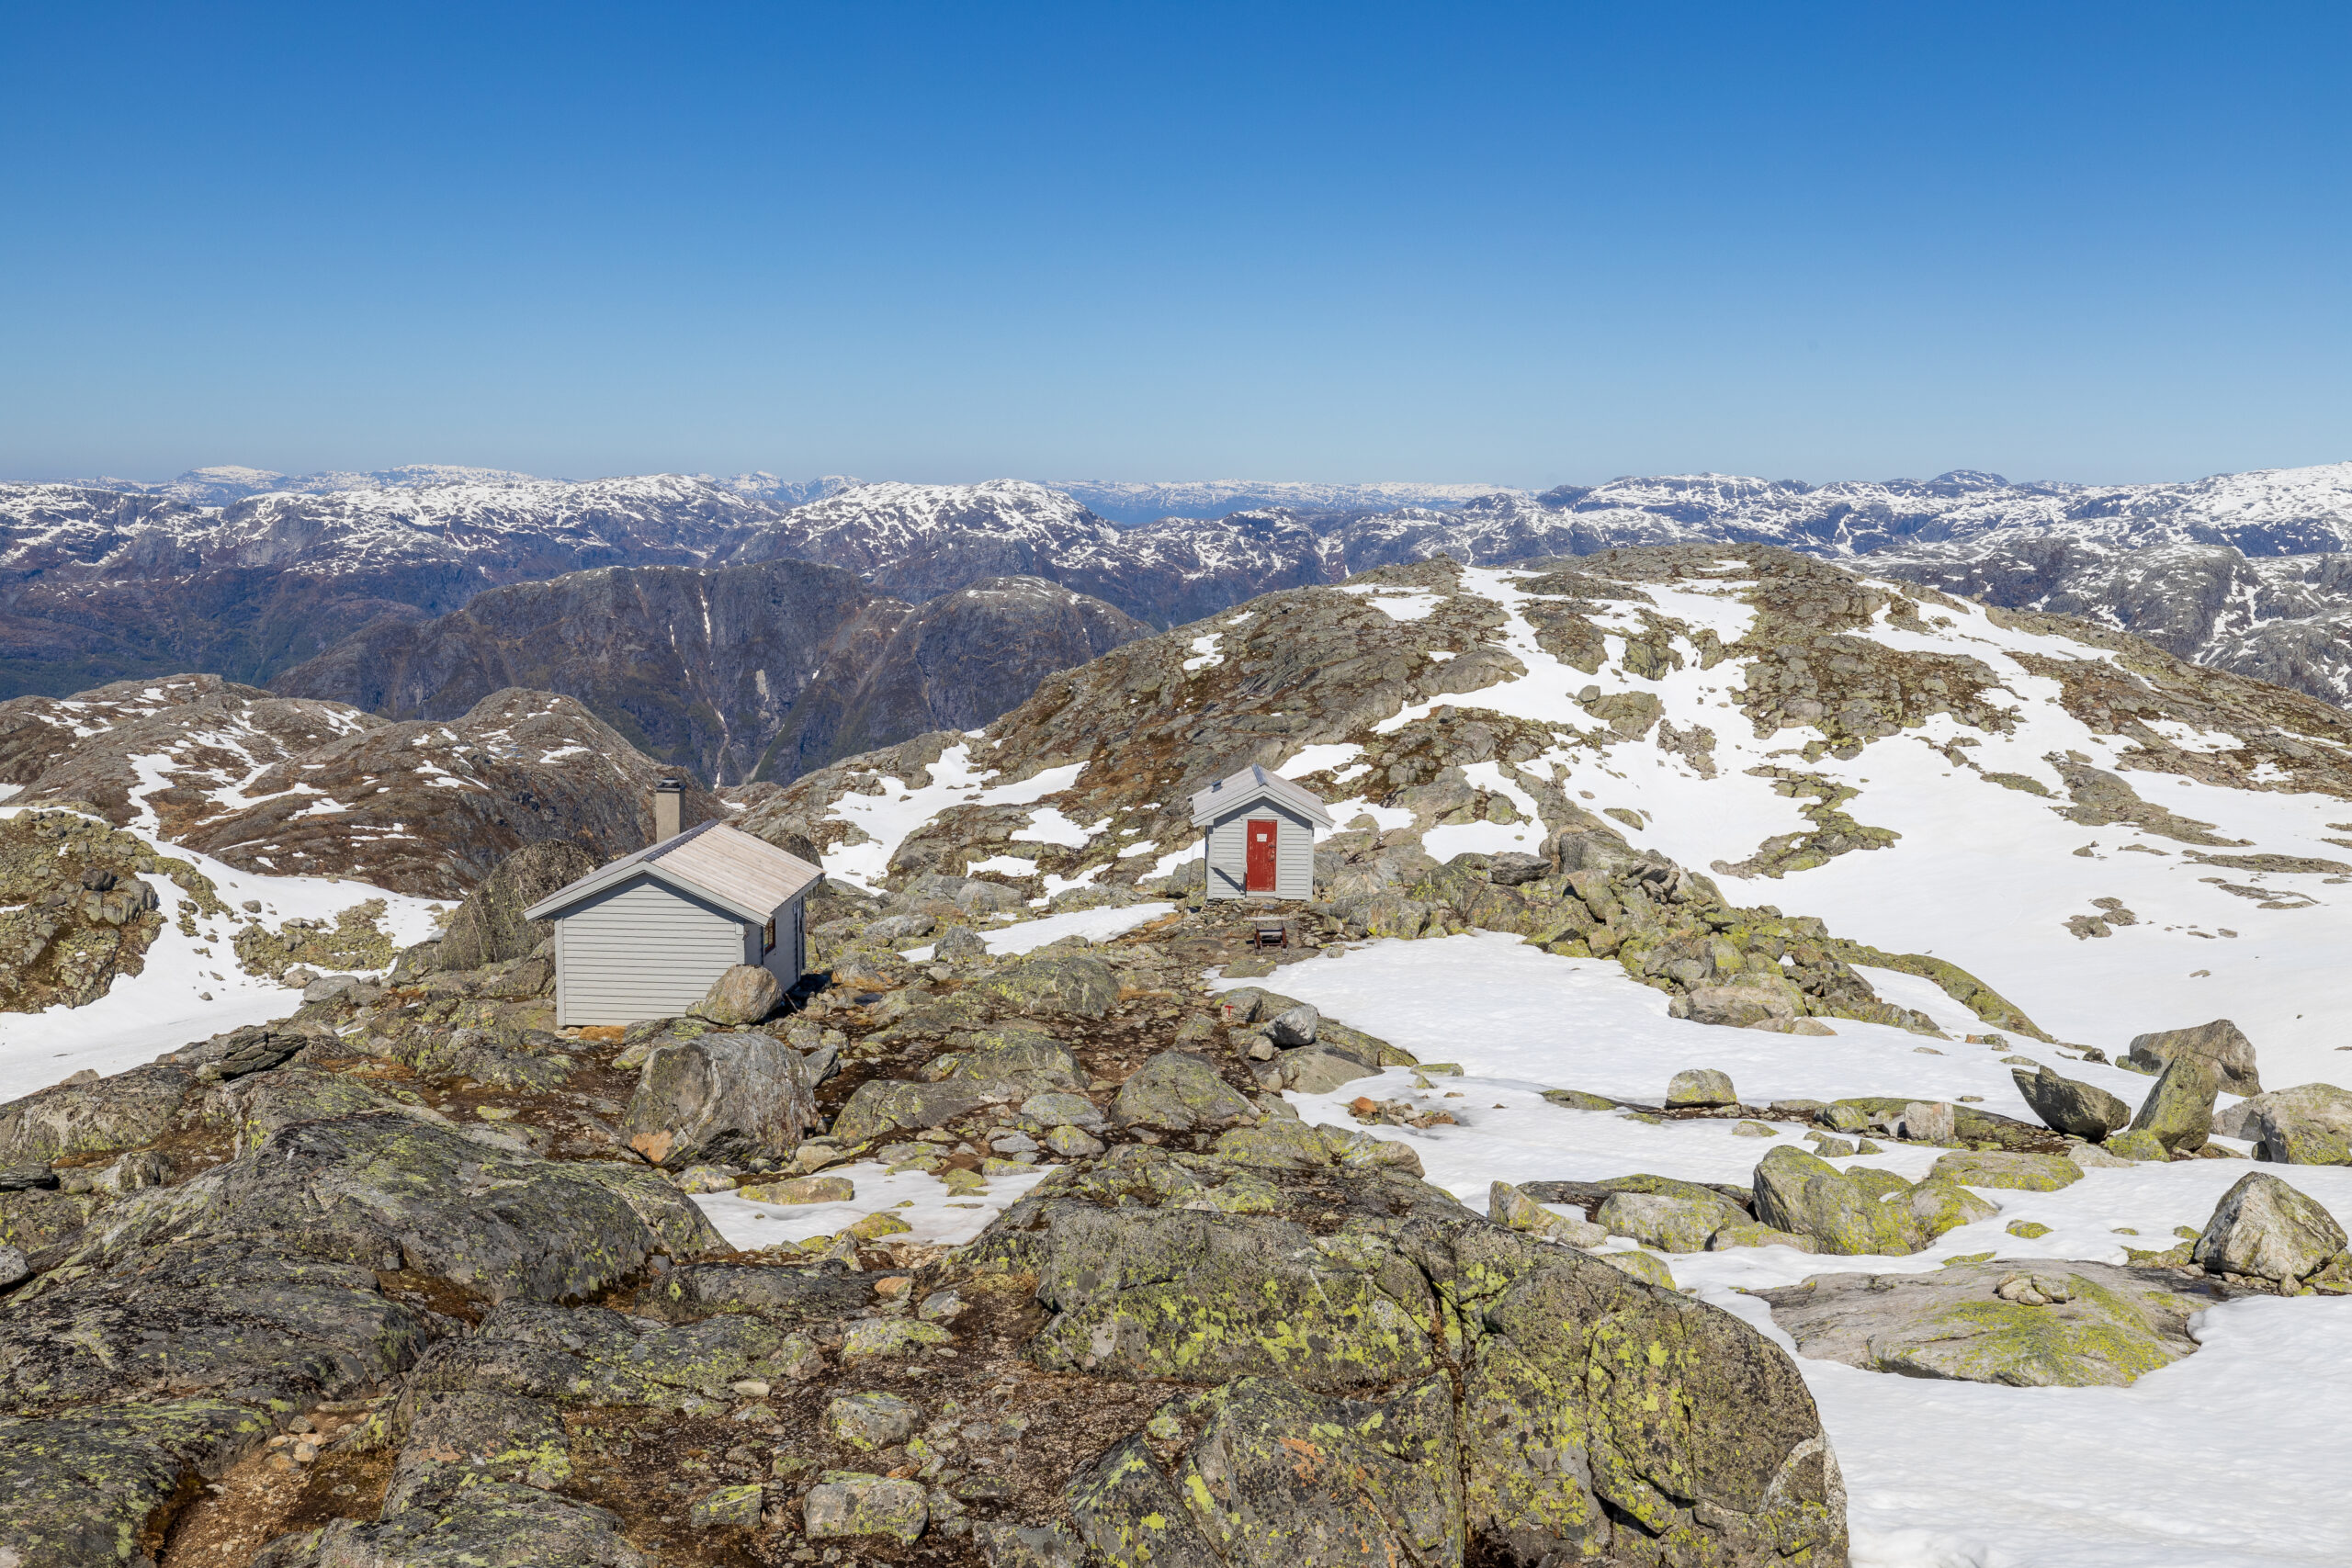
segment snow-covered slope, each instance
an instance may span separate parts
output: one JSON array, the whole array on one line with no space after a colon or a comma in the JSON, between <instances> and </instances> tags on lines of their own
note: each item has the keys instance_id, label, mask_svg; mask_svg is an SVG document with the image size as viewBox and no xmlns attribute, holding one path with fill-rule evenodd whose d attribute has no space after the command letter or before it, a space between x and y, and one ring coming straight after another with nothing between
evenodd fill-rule
<instances>
[{"instance_id":1,"label":"snow-covered slope","mask_svg":"<svg viewBox=\"0 0 2352 1568\"><path fill-rule=\"evenodd\" d=\"M1167 517L1210 518L1238 512L1285 507L1363 511L1412 506L1438 508L1458 505L1492 493L1526 493L1498 484L1390 482L1344 483L1227 480L1136 482L1097 480L1052 480L1049 487L1070 495L1102 516L1124 523L1137 523Z\"/></svg>"},{"instance_id":2,"label":"snow-covered slope","mask_svg":"<svg viewBox=\"0 0 2352 1568\"><path fill-rule=\"evenodd\" d=\"M1424 563L1271 595L1105 655L977 734L939 734L814 774L748 815L754 829L808 835L834 876L922 902L971 876L1069 907L1113 887L1163 897L1199 874L1188 793L1250 760L1317 788L1340 823L1317 854L1326 904L1419 932L1303 954L1259 983L1462 1073L1398 1069L1291 1100L1306 1122L1350 1125L1350 1104L1397 1104L1446 1120L1371 1129L1411 1145L1430 1180L1477 1204L1494 1181L1592 1181L1640 1172L1743 1186L1791 1127L1646 1118L1546 1101L1564 1088L1655 1103L1684 1067L1726 1070L1746 1104L1867 1095L1970 1104L2030 1122L2011 1063L2036 1060L2137 1104L2153 1080L2101 1063L2142 1032L2233 1018L2256 1043L2265 1087L2346 1079L2340 1021L2352 1007L2352 719L2324 704L2177 660L2144 642L2053 616L2003 612L1770 547L1632 549L1524 571ZM1874 1568L2147 1568L2175 1562L2298 1568L2333 1560L2352 1516L2334 1476L2351 1454L2339 1420L2352 1328L2343 1300L2258 1297L2204 1312L2197 1354L2120 1388L2018 1388L1911 1378L1801 1359L1845 1473L1856 1562ZM1939 1034L1838 1017L1830 1036L1711 1027L1679 1018L1618 959L1477 928L1478 905L1442 906L1442 862L1548 852L1600 827L1713 878L1729 904L1807 917L1907 966L1856 965L1887 1000L1932 1019ZM2129 1261L2203 1225L2246 1162L2217 1158L2094 1168L2060 1191L1983 1190L1989 1213L1905 1256L1828 1257L1748 1244L1660 1258L1679 1284L1796 1348L1751 1294L1822 1274L1926 1272L1973 1258ZM2054 1037L2000 1037L1918 969L1960 964ZM2352 1169L2261 1167L2352 1219ZM1942 1150L1897 1143L1833 1159L1920 1179Z\"/></svg>"},{"instance_id":3,"label":"snow-covered slope","mask_svg":"<svg viewBox=\"0 0 2352 1568\"><path fill-rule=\"evenodd\" d=\"M174 877L147 877L159 897L162 923L136 975L119 975L99 998L79 1007L57 1006L33 1013L0 1011L0 1100L16 1099L88 1069L107 1076L147 1062L158 1055L227 1030L289 1016L302 1003L301 990L241 964L235 939L241 928L283 929L288 920L332 926L346 910L381 901L371 923L390 951L424 939L433 931L435 905L346 876L277 876L225 863L164 840L147 826L121 828L158 854L192 866L192 883L210 895L200 898ZM28 807L15 804L0 807L0 821L15 818Z\"/></svg>"},{"instance_id":4,"label":"snow-covered slope","mask_svg":"<svg viewBox=\"0 0 2352 1568\"><path fill-rule=\"evenodd\" d=\"M889 482L859 485L796 509L738 544L732 558L742 563L789 557L848 567L894 595L923 600L982 576L1051 575L1054 564L1081 546L1114 542L1117 531L1066 493L1027 481L996 480L975 485L931 486Z\"/></svg>"},{"instance_id":5,"label":"snow-covered slope","mask_svg":"<svg viewBox=\"0 0 2352 1568\"><path fill-rule=\"evenodd\" d=\"M1735 904L1771 903L1883 950L1942 957L1975 974L2057 1036L2109 1046L2143 1030L2233 1015L2291 1082L2335 1070L2336 1021L2352 1003L2352 905L2336 889L2352 884L2352 720L2332 706L2169 658L2149 645L2052 618L2012 615L1754 546L1620 552L1544 575L1431 563L1380 570L1344 588L1295 589L1119 649L1059 681L971 740L934 737L813 774L766 809L865 879L965 867L1000 854L1008 824L959 807L1007 782L1076 764L1043 804L1081 830L1061 840L1037 824L1012 832L1033 893L1089 880L1131 883L1190 852L1185 793L1251 759L1305 778L1361 833L1351 854L1540 852L1549 831L1603 812L1633 844L1713 875ZM887 773L891 829L878 841L859 804ZM926 751L953 774L925 786Z\"/></svg>"},{"instance_id":6,"label":"snow-covered slope","mask_svg":"<svg viewBox=\"0 0 2352 1568\"><path fill-rule=\"evenodd\" d=\"M62 804L214 857L253 874L352 876L423 897L459 897L506 854L530 841L569 837L606 859L647 841L657 765L571 696L513 689L493 692L447 722L391 722L340 702L282 696L203 676L118 683L62 699L29 696L0 703L0 786L13 804ZM709 816L721 809L715 798L695 792L692 809Z\"/></svg>"}]
</instances>

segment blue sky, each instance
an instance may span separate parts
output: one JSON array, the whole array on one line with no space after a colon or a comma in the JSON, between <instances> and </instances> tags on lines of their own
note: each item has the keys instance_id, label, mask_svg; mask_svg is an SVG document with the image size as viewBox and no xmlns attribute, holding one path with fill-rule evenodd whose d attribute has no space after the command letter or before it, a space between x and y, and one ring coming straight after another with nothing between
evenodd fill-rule
<instances>
[{"instance_id":1,"label":"blue sky","mask_svg":"<svg viewBox=\"0 0 2352 1568\"><path fill-rule=\"evenodd\" d=\"M579 476L676 468L898 477L1422 479L1538 485L1700 468L1821 480L1988 467L2015 476L2130 480L2352 458L2345 6L1913 5L439 6L34 6L0 4L0 476L161 475L219 461L298 470L441 460Z\"/></svg>"}]
</instances>

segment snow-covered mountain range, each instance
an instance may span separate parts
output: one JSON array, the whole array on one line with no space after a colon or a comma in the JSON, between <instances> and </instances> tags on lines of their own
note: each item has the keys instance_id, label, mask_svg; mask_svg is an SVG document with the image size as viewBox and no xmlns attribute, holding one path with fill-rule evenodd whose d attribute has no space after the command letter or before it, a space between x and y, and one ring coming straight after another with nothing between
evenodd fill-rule
<instances>
[{"instance_id":1,"label":"snow-covered mountain range","mask_svg":"<svg viewBox=\"0 0 2352 1568\"><path fill-rule=\"evenodd\" d=\"M1711 474L1633 478L1541 492L1456 485L1039 483L1011 479L963 485L662 474L573 481L433 466L291 479L259 469L206 468L158 486L115 482L0 486L0 693L72 691L113 678L196 668L263 682L386 617L405 621L450 613L485 588L611 565L723 566L799 558L848 568L887 594L921 602L986 578L1019 575L1054 580L1161 627L1216 613L1255 594L1442 553L1472 565L1643 545L1757 542L1835 558L1870 557L1871 570L2008 606L2075 614L2148 637L2175 654L2342 701L2352 693L2352 661L2341 635L2352 614L2352 463L2134 486L2015 481L1962 469L1927 479L1806 483Z\"/></svg>"},{"instance_id":2,"label":"snow-covered mountain range","mask_svg":"<svg viewBox=\"0 0 2352 1568\"><path fill-rule=\"evenodd\" d=\"M1097 514L1122 524L1137 524L1168 517L1213 518L1241 511L1281 507L1356 511L1384 510L1405 506L1440 508L1461 505L1487 495L1527 493L1503 485L1395 482L1343 483L1230 480L1132 482L1099 480L1050 480L1049 486L1073 497Z\"/></svg>"}]
</instances>

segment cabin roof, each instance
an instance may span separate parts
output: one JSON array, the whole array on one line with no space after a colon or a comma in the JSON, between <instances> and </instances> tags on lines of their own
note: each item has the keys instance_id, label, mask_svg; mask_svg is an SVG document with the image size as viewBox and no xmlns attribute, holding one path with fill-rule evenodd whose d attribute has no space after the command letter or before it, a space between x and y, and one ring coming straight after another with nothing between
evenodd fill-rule
<instances>
[{"instance_id":1,"label":"cabin roof","mask_svg":"<svg viewBox=\"0 0 2352 1568\"><path fill-rule=\"evenodd\" d=\"M1213 784L1191 796L1193 825L1205 826L1242 804L1260 798L1270 798L1294 807L1325 829L1337 826L1321 799L1302 786L1253 763Z\"/></svg>"},{"instance_id":2,"label":"cabin roof","mask_svg":"<svg viewBox=\"0 0 2352 1568\"><path fill-rule=\"evenodd\" d=\"M641 874L703 898L749 921L765 922L778 908L821 879L822 870L761 839L718 821L701 823L662 841L617 859L548 896L525 911L526 919L549 919L588 897Z\"/></svg>"}]
</instances>

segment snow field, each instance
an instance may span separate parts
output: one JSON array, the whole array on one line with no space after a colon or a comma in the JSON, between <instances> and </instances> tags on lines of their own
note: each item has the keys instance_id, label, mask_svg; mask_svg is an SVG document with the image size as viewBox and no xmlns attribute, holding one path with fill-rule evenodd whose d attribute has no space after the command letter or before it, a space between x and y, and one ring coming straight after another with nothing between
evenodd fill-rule
<instances>
[{"instance_id":1,"label":"snow field","mask_svg":"<svg viewBox=\"0 0 2352 1568\"><path fill-rule=\"evenodd\" d=\"M2199 1353L2121 1389L2018 1389L1904 1378L1798 1359L1845 1471L1857 1568L2298 1568L2342 1562L2352 1532L2352 1439L2341 1417L2352 1390L2352 1300L2264 1298L2229 1303L2198 1318ZM1492 1180L1596 1179L1637 1173L1745 1185L1768 1150L1796 1139L1792 1122L1770 1139L1738 1136L1728 1119L1645 1123L1615 1111L1576 1111L1541 1100L1543 1088L1571 1088L1656 1102L1674 1071L1705 1066L1729 1071L1744 1102L1877 1094L1946 1100L1980 1094L1984 1109L2030 1120L2000 1055L2030 1055L2137 1102L2154 1079L2064 1057L2035 1042L2006 1053L1839 1020L1833 1038L1709 1027L1667 1018L1665 995L1634 983L1612 962L1549 956L1506 935L1476 933L1435 941L1372 942L1336 958L1285 965L1267 981L1211 981L1214 990L1261 983L1436 1062L1459 1063L1464 1077L1396 1068L1323 1096L1289 1095L1306 1121L1351 1126L1344 1106L1358 1095L1422 1101L1457 1115L1462 1125L1371 1130L1412 1145L1433 1183L1482 1210ZM1969 1254L2127 1263L2126 1247L2157 1251L2175 1245L2174 1226L2201 1227L2223 1190L2253 1168L2270 1171L2352 1220L2352 1168L2276 1167L2219 1159L2089 1170L2056 1193L1983 1190L2001 1212L1908 1257L1827 1258L1770 1247L1666 1257L1679 1284L1794 1348L1751 1292L1833 1272L1926 1271ZM1942 1150L1887 1142L1882 1154L1833 1160L1922 1178ZM1926 983L1873 970L1891 998L1917 1005L1894 981ZM2052 1227L2031 1242L2007 1232L2018 1219Z\"/></svg>"},{"instance_id":2,"label":"snow field","mask_svg":"<svg viewBox=\"0 0 2352 1568\"><path fill-rule=\"evenodd\" d=\"M853 1182L855 1197L845 1202L797 1205L764 1204L747 1200L732 1191L695 1195L695 1201L731 1247L751 1249L833 1235L872 1213L888 1212L910 1225L909 1240L937 1245L959 1245L974 1238L995 1216L1028 1192L1051 1168L1042 1165L1023 1173L987 1178L985 1192L968 1196L954 1195L937 1178L913 1169L892 1175L878 1161L866 1160L827 1168L822 1175L845 1177Z\"/></svg>"},{"instance_id":3,"label":"snow field","mask_svg":"<svg viewBox=\"0 0 2352 1568\"><path fill-rule=\"evenodd\" d=\"M234 931L249 919L238 906L250 897L263 902L263 919L273 927L290 918L327 919L358 903L381 897L388 908L378 923L398 949L431 934L434 903L352 880L267 876L250 873L158 839L150 828L128 828L161 854L187 860L213 882L232 916L197 916L198 936L182 936L176 918L187 897L165 875L152 874L143 878L157 890L164 924L138 976L118 977L106 996L80 1009L54 1007L40 1013L0 1013L0 1100L26 1095L86 1068L106 1076L151 1061L158 1055L228 1030L288 1016L301 1005L301 993L239 969L233 947ZM0 807L0 818L24 808Z\"/></svg>"}]
</instances>

